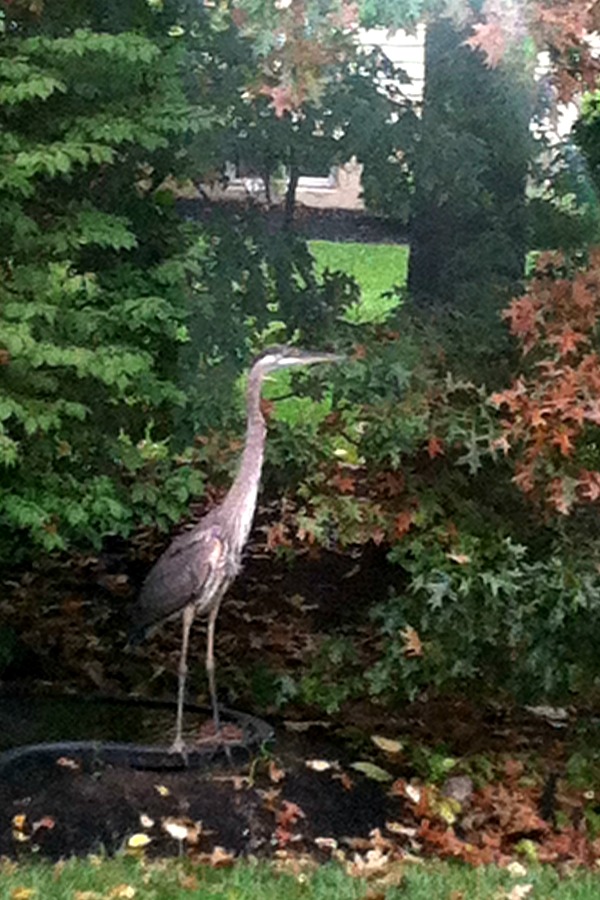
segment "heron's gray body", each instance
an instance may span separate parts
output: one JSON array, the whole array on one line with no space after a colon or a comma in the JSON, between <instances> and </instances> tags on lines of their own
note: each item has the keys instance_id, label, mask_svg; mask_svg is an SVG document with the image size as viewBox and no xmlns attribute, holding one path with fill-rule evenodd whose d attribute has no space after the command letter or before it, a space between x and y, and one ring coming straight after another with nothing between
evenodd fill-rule
<instances>
[{"instance_id":1,"label":"heron's gray body","mask_svg":"<svg viewBox=\"0 0 600 900\"><path fill-rule=\"evenodd\" d=\"M263 377L251 376L248 388L248 427L246 444L235 480L221 505L206 514L198 525L176 537L158 560L145 580L137 603L134 609L135 633L138 640L159 625L181 612L188 604L193 604L197 614L206 615L218 604L239 572L243 550L252 526L263 462L266 427L260 408L260 391Z\"/></svg>"},{"instance_id":2,"label":"heron's gray body","mask_svg":"<svg viewBox=\"0 0 600 900\"><path fill-rule=\"evenodd\" d=\"M214 602L218 592L225 593L238 573L241 562L241 551L237 552L229 547L229 543L218 523L212 524L208 521L210 513L199 526L176 537L155 565L144 582L136 609L136 621L133 635L135 643L146 637L164 622L180 614L183 608L190 603L194 604L197 614L207 615Z\"/></svg>"},{"instance_id":3,"label":"heron's gray body","mask_svg":"<svg viewBox=\"0 0 600 900\"><path fill-rule=\"evenodd\" d=\"M286 347L269 349L256 360L250 372L247 395L247 427L246 440L237 475L223 502L209 513L192 529L176 537L155 564L146 579L132 613L132 638L135 643L165 621L183 612L183 639L179 675L177 734L173 749L183 750L181 733L187 651L190 627L195 614L208 616L208 634L206 663L215 723L218 731L218 710L215 691L213 646L215 620L223 597L239 571L243 549L250 532L255 511L263 464L266 426L260 407L261 388L265 376L271 371L288 366L337 361L341 358L332 354L301 351Z\"/></svg>"}]
</instances>

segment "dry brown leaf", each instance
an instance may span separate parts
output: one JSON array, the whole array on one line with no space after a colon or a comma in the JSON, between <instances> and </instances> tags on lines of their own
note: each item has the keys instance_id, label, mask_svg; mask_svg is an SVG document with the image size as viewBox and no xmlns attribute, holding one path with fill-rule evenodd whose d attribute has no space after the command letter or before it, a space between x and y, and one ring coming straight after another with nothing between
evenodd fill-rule
<instances>
[{"instance_id":1,"label":"dry brown leaf","mask_svg":"<svg viewBox=\"0 0 600 900\"><path fill-rule=\"evenodd\" d=\"M231 867L235 861L235 855L227 851L222 847L216 846L210 855L209 862L212 868L220 868Z\"/></svg>"},{"instance_id":2,"label":"dry brown leaf","mask_svg":"<svg viewBox=\"0 0 600 900\"><path fill-rule=\"evenodd\" d=\"M408 625L400 632L403 642L403 652L406 657L411 658L419 657L423 656L423 649L420 637L417 631L412 626Z\"/></svg>"},{"instance_id":3,"label":"dry brown leaf","mask_svg":"<svg viewBox=\"0 0 600 900\"><path fill-rule=\"evenodd\" d=\"M342 786L346 791L351 791L354 787L354 782L348 773L344 772L332 775L334 780L339 780Z\"/></svg>"},{"instance_id":4,"label":"dry brown leaf","mask_svg":"<svg viewBox=\"0 0 600 900\"><path fill-rule=\"evenodd\" d=\"M520 760L511 758L506 760L504 764L504 772L507 777L511 779L519 778L523 773L525 768L524 763Z\"/></svg>"},{"instance_id":5,"label":"dry brown leaf","mask_svg":"<svg viewBox=\"0 0 600 900\"><path fill-rule=\"evenodd\" d=\"M199 882L197 878L193 873L188 875L184 875L183 873L179 873L179 883L180 887L184 890L199 891Z\"/></svg>"},{"instance_id":6,"label":"dry brown leaf","mask_svg":"<svg viewBox=\"0 0 600 900\"><path fill-rule=\"evenodd\" d=\"M32 888L21 887L17 887L12 890L10 896L11 900L30 900L37 895L36 889Z\"/></svg>"},{"instance_id":7,"label":"dry brown leaf","mask_svg":"<svg viewBox=\"0 0 600 900\"><path fill-rule=\"evenodd\" d=\"M266 790L259 790L258 792L262 800L265 809L271 812L275 812L278 807L281 793L281 788L271 788Z\"/></svg>"},{"instance_id":8,"label":"dry brown leaf","mask_svg":"<svg viewBox=\"0 0 600 900\"><path fill-rule=\"evenodd\" d=\"M269 777L272 782L276 784L282 781L286 777L286 773L284 769L280 767L272 760L269 763Z\"/></svg>"}]
</instances>

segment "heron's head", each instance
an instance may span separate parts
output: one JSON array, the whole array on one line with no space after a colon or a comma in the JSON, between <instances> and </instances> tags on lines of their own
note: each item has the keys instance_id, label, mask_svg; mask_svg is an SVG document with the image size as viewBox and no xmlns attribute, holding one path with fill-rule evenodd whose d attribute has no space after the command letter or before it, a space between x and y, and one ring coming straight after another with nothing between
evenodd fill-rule
<instances>
[{"instance_id":1,"label":"heron's head","mask_svg":"<svg viewBox=\"0 0 600 900\"><path fill-rule=\"evenodd\" d=\"M327 352L304 350L295 347L285 346L271 346L263 351L255 360L252 368L253 372L259 373L263 376L283 368L310 365L320 363L331 363L343 361L345 357L341 355Z\"/></svg>"}]
</instances>

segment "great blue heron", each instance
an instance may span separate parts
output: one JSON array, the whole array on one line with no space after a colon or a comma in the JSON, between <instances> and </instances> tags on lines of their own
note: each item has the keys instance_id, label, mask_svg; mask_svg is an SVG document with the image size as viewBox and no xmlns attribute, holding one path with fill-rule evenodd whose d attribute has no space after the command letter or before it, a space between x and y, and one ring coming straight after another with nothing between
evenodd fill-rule
<instances>
[{"instance_id":1,"label":"great blue heron","mask_svg":"<svg viewBox=\"0 0 600 900\"><path fill-rule=\"evenodd\" d=\"M176 735L172 748L173 752L183 752L182 728L189 635L194 616L198 613L208 617L206 665L216 735L220 732L219 713L215 686L214 645L215 622L223 596L239 571L242 552L250 531L255 510L263 462L266 428L260 405L262 383L266 375L282 368L340 361L343 357L330 353L306 351L284 346L269 348L256 358L249 374L247 393L247 427L245 444L236 478L222 503L213 509L193 528L175 538L154 565L143 584L139 598L132 611L132 640L136 643L155 627L178 614L183 613L183 632L179 671Z\"/></svg>"}]
</instances>

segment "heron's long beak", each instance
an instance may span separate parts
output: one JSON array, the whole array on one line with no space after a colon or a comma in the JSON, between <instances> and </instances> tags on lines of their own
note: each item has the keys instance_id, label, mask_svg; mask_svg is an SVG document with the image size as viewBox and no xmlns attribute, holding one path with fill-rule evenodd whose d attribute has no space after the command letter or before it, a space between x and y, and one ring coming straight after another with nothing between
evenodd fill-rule
<instances>
[{"instance_id":1,"label":"heron's long beak","mask_svg":"<svg viewBox=\"0 0 600 900\"><path fill-rule=\"evenodd\" d=\"M344 361L347 358L343 355L333 353L313 351L302 350L297 357L297 364L304 365L322 363L336 363ZM290 358L290 361L293 365L293 361Z\"/></svg>"}]
</instances>

